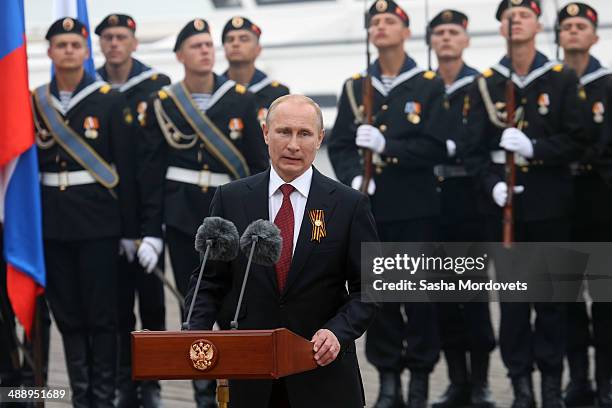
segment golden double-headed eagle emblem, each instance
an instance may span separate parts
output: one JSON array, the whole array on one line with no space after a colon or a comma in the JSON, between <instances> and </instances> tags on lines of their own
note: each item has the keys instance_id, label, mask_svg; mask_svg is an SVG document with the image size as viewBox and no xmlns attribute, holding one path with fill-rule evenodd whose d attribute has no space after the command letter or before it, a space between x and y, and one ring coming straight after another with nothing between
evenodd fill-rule
<instances>
[{"instance_id":1,"label":"golden double-headed eagle emblem","mask_svg":"<svg viewBox=\"0 0 612 408\"><path fill-rule=\"evenodd\" d=\"M215 345L206 339L200 339L193 342L190 347L189 354L190 359L194 368L200 371L208 371L215 366L218 354Z\"/></svg>"}]
</instances>

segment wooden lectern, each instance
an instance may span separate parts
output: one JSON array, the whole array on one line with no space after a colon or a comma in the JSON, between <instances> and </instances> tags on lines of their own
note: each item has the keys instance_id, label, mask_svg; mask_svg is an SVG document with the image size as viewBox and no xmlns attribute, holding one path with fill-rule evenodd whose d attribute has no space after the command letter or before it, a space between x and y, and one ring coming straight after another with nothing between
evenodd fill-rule
<instances>
[{"instance_id":1,"label":"wooden lectern","mask_svg":"<svg viewBox=\"0 0 612 408\"><path fill-rule=\"evenodd\" d=\"M285 376L315 369L317 365L313 356L312 343L287 329L282 328L271 330L185 331L132 331L132 375L135 380L166 379L277 379Z\"/></svg>"}]
</instances>

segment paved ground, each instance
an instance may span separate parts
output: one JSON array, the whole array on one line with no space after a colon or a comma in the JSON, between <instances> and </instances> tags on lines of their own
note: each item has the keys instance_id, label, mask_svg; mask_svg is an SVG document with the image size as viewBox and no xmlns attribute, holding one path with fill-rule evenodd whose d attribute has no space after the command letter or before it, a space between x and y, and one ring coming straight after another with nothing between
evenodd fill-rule
<instances>
[{"instance_id":1,"label":"paved ground","mask_svg":"<svg viewBox=\"0 0 612 408\"><path fill-rule=\"evenodd\" d=\"M510 407L512 395L510 385L505 373L498 350L494 351L490 371L490 381L493 394L499 408ZM166 407L171 408L194 407L190 381L163 381L163 387L162 394ZM60 335L54 327L52 335L49 382L50 386L67 386L68 382L64 361ZM366 361L364 351L364 337L358 340L358 354L366 395L368 407L372 406L377 396L378 384L378 376L375 369ZM430 397L435 398L441 394L447 386L446 367L442 358L430 379ZM180 322L178 306L171 293L167 291L166 295L167 303L167 326L169 330L178 330ZM324 149L315 163L319 170L329 175L333 175ZM499 318L498 304L492 302L490 305L495 327L497 327ZM46 407L64 407L69 404L48 403ZM403 379L404 388L405 390L408 377L406 372ZM539 382L537 374L534 378L537 387Z\"/></svg>"}]
</instances>

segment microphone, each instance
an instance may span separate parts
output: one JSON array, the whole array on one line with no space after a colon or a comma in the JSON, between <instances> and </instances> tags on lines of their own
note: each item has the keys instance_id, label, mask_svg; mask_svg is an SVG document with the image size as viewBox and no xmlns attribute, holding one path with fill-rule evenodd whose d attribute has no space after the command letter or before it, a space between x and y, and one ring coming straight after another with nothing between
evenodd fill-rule
<instances>
[{"instance_id":1,"label":"microphone","mask_svg":"<svg viewBox=\"0 0 612 408\"><path fill-rule=\"evenodd\" d=\"M280 229L272 222L260 219L251 223L245 230L240 240L240 248L246 257L248 251L248 261L234 318L231 322L231 330L238 330L238 316L241 306L252 262L261 266L272 266L277 263L281 255L282 239L280 233Z\"/></svg>"},{"instance_id":2,"label":"microphone","mask_svg":"<svg viewBox=\"0 0 612 408\"><path fill-rule=\"evenodd\" d=\"M182 325L182 330L190 330L189 325L206 263L208 259L226 262L237 258L239 247L239 236L236 226L231 222L219 217L206 217L198 228L194 242L195 250L203 254L200 270L195 289L186 320Z\"/></svg>"}]
</instances>

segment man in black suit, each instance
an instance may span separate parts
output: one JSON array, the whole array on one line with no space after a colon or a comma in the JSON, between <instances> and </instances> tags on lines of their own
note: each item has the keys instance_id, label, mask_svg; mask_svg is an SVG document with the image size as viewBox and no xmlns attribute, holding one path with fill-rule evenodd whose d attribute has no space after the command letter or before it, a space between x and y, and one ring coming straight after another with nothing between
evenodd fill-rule
<instances>
[{"instance_id":1,"label":"man in black suit","mask_svg":"<svg viewBox=\"0 0 612 408\"><path fill-rule=\"evenodd\" d=\"M272 163L268 171L221 186L217 189L211 205L211 215L222 217L234 222L240 233L257 218L274 220L284 238L279 262L273 267L253 267L239 318L240 329L268 329L285 327L312 341L314 356L320 367L312 371L290 376L278 381L262 380L230 381L231 408L244 407L362 407L365 403L354 341L364 333L375 314L376 304L361 302L360 251L361 242L379 241L367 197L322 175L311 165L324 137L321 111L313 101L303 96L289 95L277 99L270 107L264 127L264 135ZM216 320L223 329L229 328L237 302L247 260L243 255L230 263L209 262L202 280L191 321L191 329L211 329ZM315 225L323 225L324 235L318 242L312 234ZM191 302L198 273L192 275L187 304ZM323 223L312 221L314 211L321 215Z\"/></svg>"}]
</instances>

